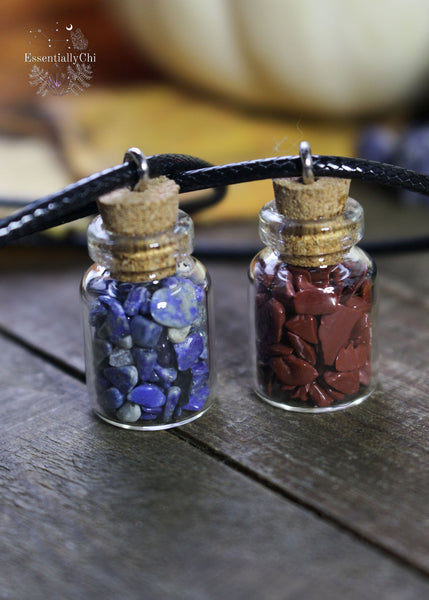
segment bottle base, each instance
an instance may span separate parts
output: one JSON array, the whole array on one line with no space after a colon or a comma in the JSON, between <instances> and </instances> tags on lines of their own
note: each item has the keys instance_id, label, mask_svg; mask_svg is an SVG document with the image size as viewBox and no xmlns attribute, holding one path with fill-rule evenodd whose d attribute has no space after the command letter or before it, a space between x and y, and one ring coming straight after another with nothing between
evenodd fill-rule
<instances>
[{"instance_id":1,"label":"bottle base","mask_svg":"<svg viewBox=\"0 0 429 600\"><path fill-rule=\"evenodd\" d=\"M287 411L292 412L312 414L329 413L347 409L347 408L359 405L372 395L376 388L375 385L364 393L349 401L330 405L325 407L313 406L303 406L292 404L287 404L284 402L274 400L259 390L255 390L256 395L265 402L277 408Z\"/></svg>"},{"instance_id":2,"label":"bottle base","mask_svg":"<svg viewBox=\"0 0 429 600\"><path fill-rule=\"evenodd\" d=\"M122 422L113 419L94 409L94 412L100 419L109 424L122 429L138 431L149 431L164 430L185 425L203 416L212 406L207 407L196 414L192 415L185 419L175 422L151 424L144 423L143 425L141 420L139 424Z\"/></svg>"}]
</instances>

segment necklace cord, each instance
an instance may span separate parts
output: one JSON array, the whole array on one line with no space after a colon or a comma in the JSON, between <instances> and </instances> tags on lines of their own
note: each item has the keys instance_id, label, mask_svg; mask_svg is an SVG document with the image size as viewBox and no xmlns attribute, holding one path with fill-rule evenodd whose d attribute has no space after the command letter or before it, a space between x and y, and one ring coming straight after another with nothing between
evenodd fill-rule
<instances>
[{"instance_id":1,"label":"necklace cord","mask_svg":"<svg viewBox=\"0 0 429 600\"><path fill-rule=\"evenodd\" d=\"M142 173L134 160L128 160L121 164L84 178L53 194L27 204L16 212L0 220L0 247L28 235L97 213L96 198L121 187L135 187ZM300 156L275 157L216 166L196 157L180 154L162 154L146 157L150 178L163 175L175 180L180 187L180 193L211 189L211 195L186 201L186 211L191 214L220 202L225 195L227 186L252 181L285 177L300 177L304 174ZM429 196L429 176L397 166L358 158L317 155L312 155L312 169L315 177L345 178L370 182L393 188L404 189ZM429 235L415 238L374 242L372 250L376 252L388 252L429 249Z\"/></svg>"}]
</instances>

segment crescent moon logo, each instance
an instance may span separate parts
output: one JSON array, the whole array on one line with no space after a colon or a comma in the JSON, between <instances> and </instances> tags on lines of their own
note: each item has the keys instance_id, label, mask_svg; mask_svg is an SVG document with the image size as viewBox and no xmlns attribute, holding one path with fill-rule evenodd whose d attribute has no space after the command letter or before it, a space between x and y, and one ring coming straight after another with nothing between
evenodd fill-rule
<instances>
[{"instance_id":1,"label":"crescent moon logo","mask_svg":"<svg viewBox=\"0 0 429 600\"><path fill-rule=\"evenodd\" d=\"M73 29L73 25L71 23L70 25L65 27L65 28L67 31L71 31Z\"/></svg>"}]
</instances>

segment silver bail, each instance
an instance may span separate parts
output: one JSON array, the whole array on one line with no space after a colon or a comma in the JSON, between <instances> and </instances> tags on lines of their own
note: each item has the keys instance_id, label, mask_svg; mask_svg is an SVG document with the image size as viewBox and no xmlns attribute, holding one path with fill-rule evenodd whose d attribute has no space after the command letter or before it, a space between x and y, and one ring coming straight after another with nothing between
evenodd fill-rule
<instances>
[{"instance_id":1,"label":"silver bail","mask_svg":"<svg viewBox=\"0 0 429 600\"><path fill-rule=\"evenodd\" d=\"M302 178L304 184L309 184L313 183L315 179L314 175L313 166L313 160L312 158L310 144L305 141L301 141L299 148L299 153L302 165Z\"/></svg>"},{"instance_id":2,"label":"silver bail","mask_svg":"<svg viewBox=\"0 0 429 600\"><path fill-rule=\"evenodd\" d=\"M137 166L138 170L139 179L138 184L142 181L147 182L149 178L149 168L146 156L142 153L140 149L136 147L132 147L127 150L124 156L124 162L132 162Z\"/></svg>"}]
</instances>

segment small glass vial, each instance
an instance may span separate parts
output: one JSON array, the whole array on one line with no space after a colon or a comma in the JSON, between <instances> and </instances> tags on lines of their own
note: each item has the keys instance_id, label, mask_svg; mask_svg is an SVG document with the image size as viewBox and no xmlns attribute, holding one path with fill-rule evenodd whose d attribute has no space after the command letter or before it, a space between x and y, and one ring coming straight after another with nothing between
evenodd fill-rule
<instances>
[{"instance_id":1,"label":"small glass vial","mask_svg":"<svg viewBox=\"0 0 429 600\"><path fill-rule=\"evenodd\" d=\"M148 180L139 190L120 189L98 199L100 215L93 220L88 229L88 249L94 264L83 277L81 288L83 311L87 387L96 414L109 423L126 429L141 430L164 429L185 424L201 416L211 406L214 397L215 375L212 344L211 296L209 276L204 266L191 255L193 248L193 223L189 216L178 209L178 185L164 177Z\"/></svg>"},{"instance_id":2,"label":"small glass vial","mask_svg":"<svg viewBox=\"0 0 429 600\"><path fill-rule=\"evenodd\" d=\"M373 392L377 379L376 314L377 308L375 263L356 244L363 236L363 210L359 203L348 197L349 180L320 178L306 185L299 179L274 179L275 200L267 203L260 211L259 234L266 246L252 261L249 272L250 281L251 343L255 391L262 399L275 406L291 411L317 413L338 410L360 403Z\"/></svg>"}]
</instances>

